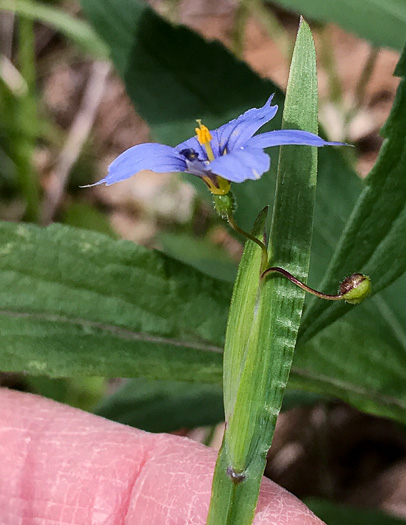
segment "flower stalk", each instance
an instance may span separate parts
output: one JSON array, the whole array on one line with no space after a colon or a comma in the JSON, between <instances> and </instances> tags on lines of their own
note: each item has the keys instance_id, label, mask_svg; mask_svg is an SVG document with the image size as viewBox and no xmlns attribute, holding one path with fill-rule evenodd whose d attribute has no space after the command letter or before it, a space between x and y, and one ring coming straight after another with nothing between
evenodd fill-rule
<instances>
[{"instance_id":1,"label":"flower stalk","mask_svg":"<svg viewBox=\"0 0 406 525\"><path fill-rule=\"evenodd\" d=\"M335 301L339 301L343 300L350 304L358 304L364 300L371 292L371 281L369 277L360 273L355 273L343 280L340 284L339 290L337 294L326 294L310 287L295 277L288 271L280 267L270 267L263 272L260 279L264 279L269 275L273 273L277 273L285 277L301 289L315 296L326 300Z\"/></svg>"},{"instance_id":2,"label":"flower stalk","mask_svg":"<svg viewBox=\"0 0 406 525\"><path fill-rule=\"evenodd\" d=\"M254 242L261 248L262 252L260 271L261 277L263 276L266 271L266 269L268 262L268 258L267 249L264 243L254 236L240 228L236 223L231 213L227 215L227 219L230 225L235 231L244 236L248 239Z\"/></svg>"},{"instance_id":3,"label":"flower stalk","mask_svg":"<svg viewBox=\"0 0 406 525\"><path fill-rule=\"evenodd\" d=\"M311 294L319 298L331 301L341 301L343 300L349 304L358 304L364 300L371 292L371 280L369 276L359 273L355 273L344 279L340 284L339 289L337 294L326 294L311 287L298 279L285 269L277 266L267 268L268 262L268 256L267 249L264 243L256 237L239 227L235 221L230 208L221 217L226 218L230 225L234 230L259 246L262 252L260 270L260 276L261 280L265 280L267 276L276 273L286 278L291 282L306 292Z\"/></svg>"}]
</instances>

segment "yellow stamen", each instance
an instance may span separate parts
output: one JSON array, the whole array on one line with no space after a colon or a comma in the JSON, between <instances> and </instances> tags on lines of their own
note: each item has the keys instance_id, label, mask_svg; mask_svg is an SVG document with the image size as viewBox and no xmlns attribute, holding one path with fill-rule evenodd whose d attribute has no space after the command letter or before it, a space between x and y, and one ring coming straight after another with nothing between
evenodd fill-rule
<instances>
[{"instance_id":1,"label":"yellow stamen","mask_svg":"<svg viewBox=\"0 0 406 525\"><path fill-rule=\"evenodd\" d=\"M208 187L211 193L215 195L225 195L230 192L231 183L227 180L218 175L215 175L214 179L207 176L203 176L202 178ZM206 126L202 124L200 119L197 119L197 123L199 124L199 127L195 129L199 143L205 148L209 162L215 159L212 148L210 142L213 139L209 130Z\"/></svg>"},{"instance_id":2,"label":"yellow stamen","mask_svg":"<svg viewBox=\"0 0 406 525\"><path fill-rule=\"evenodd\" d=\"M215 157L214 156L210 143L212 137L209 130L206 126L202 124L200 119L197 119L197 123L199 124L199 127L195 129L199 143L205 148L207 155L209 161L213 161Z\"/></svg>"}]
</instances>

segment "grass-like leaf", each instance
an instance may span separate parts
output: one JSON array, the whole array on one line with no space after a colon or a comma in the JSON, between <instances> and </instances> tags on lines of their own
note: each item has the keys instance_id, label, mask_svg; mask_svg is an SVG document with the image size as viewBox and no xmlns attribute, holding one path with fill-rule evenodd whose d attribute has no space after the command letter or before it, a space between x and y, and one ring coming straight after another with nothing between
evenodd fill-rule
<instances>
[{"instance_id":1,"label":"grass-like leaf","mask_svg":"<svg viewBox=\"0 0 406 525\"><path fill-rule=\"evenodd\" d=\"M272 442L273 435L288 379L304 300L304 293L282 278L260 279L260 249L248 240L245 248L234 289L228 321L224 357L224 396L226 428L213 479L212 497L207 525L219 524L248 525L253 519L268 450ZM309 266L317 169L317 154L315 149L289 146L281 148L275 201L269 245L270 265L283 266L306 280ZM283 127L301 129L317 133L317 79L315 50L309 26L302 20L299 30L291 66L283 118ZM253 233L260 238L265 220L260 216Z\"/></svg>"}]
</instances>

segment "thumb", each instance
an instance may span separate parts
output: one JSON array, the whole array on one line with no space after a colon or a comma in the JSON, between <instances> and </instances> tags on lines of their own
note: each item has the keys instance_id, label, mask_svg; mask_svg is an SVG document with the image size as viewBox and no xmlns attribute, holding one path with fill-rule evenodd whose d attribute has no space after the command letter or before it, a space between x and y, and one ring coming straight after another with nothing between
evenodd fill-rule
<instances>
[{"instance_id":1,"label":"thumb","mask_svg":"<svg viewBox=\"0 0 406 525\"><path fill-rule=\"evenodd\" d=\"M27 525L90 525L151 525L204 525L210 500L211 484L216 455L214 451L187 439L165 434L149 434L33 395L0 389L0 462L0 522L5 525L14 525L23 522ZM269 480L264 478L254 525L323 525L297 498Z\"/></svg>"}]
</instances>

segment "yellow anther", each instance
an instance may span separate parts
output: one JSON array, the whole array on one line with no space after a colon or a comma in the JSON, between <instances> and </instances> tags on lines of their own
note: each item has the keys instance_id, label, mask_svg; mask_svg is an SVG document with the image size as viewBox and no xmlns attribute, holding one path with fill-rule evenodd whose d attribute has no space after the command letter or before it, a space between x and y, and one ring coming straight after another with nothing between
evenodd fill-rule
<instances>
[{"instance_id":1,"label":"yellow anther","mask_svg":"<svg viewBox=\"0 0 406 525\"><path fill-rule=\"evenodd\" d=\"M209 161L213 161L215 157L214 156L210 143L212 137L209 130L206 126L202 124L200 119L197 120L199 127L195 129L199 143L205 148L207 155Z\"/></svg>"},{"instance_id":2,"label":"yellow anther","mask_svg":"<svg viewBox=\"0 0 406 525\"><path fill-rule=\"evenodd\" d=\"M199 125L199 127L195 129L199 143L204 146L205 144L209 143L212 139L212 137L209 130L206 126L202 124L200 119L196 119Z\"/></svg>"}]
</instances>

